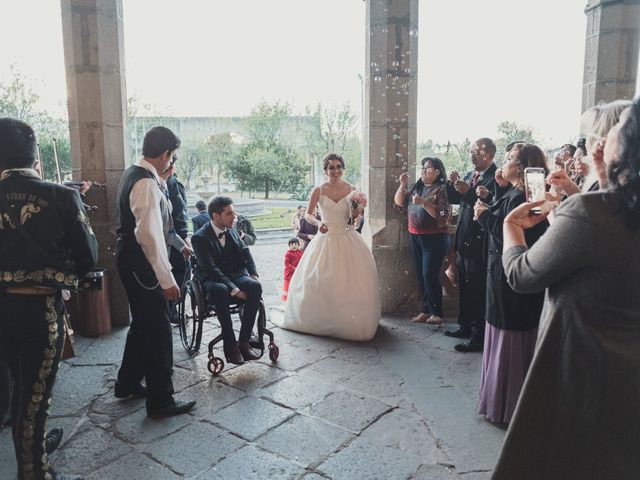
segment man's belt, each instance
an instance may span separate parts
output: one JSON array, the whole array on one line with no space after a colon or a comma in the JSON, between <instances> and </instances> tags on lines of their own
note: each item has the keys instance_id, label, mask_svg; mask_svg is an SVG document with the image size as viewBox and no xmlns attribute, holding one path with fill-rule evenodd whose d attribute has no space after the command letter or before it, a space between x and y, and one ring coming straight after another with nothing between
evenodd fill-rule
<instances>
[{"instance_id":1,"label":"man's belt","mask_svg":"<svg viewBox=\"0 0 640 480\"><path fill-rule=\"evenodd\" d=\"M59 290L51 287L8 287L4 289L4 292L8 294L25 295L51 295L57 293Z\"/></svg>"}]
</instances>

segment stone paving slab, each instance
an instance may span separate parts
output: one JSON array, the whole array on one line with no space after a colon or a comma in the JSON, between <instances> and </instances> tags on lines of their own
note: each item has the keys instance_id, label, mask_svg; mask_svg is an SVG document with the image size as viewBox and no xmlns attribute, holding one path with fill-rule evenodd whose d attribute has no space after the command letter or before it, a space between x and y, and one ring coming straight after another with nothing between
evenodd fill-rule
<instances>
[{"instance_id":1,"label":"stone paving slab","mask_svg":"<svg viewBox=\"0 0 640 480\"><path fill-rule=\"evenodd\" d=\"M258 444L264 449L273 452L298 463L305 467L318 463L335 451L348 439L352 437L350 433L342 429L327 424L319 420L301 415L296 415L269 432L258 440Z\"/></svg>"},{"instance_id":2,"label":"stone paving slab","mask_svg":"<svg viewBox=\"0 0 640 480\"><path fill-rule=\"evenodd\" d=\"M133 451L131 446L108 432L100 428L93 428L77 435L73 438L62 448L51 455L51 463L53 468L63 473L67 471L86 475L111 463ZM58 468L58 465L64 465L64 468Z\"/></svg>"},{"instance_id":3,"label":"stone paving slab","mask_svg":"<svg viewBox=\"0 0 640 480\"><path fill-rule=\"evenodd\" d=\"M300 375L291 375L265 388L258 390L258 394L275 402L284 406L294 409L299 409L322 399L329 394L332 389L331 385Z\"/></svg>"},{"instance_id":4,"label":"stone paving slab","mask_svg":"<svg viewBox=\"0 0 640 480\"><path fill-rule=\"evenodd\" d=\"M288 418L294 415L294 411L256 397L246 397L241 400L219 411L215 416L213 422L237 435L249 440L254 440L261 435L283 422Z\"/></svg>"},{"instance_id":5,"label":"stone paving slab","mask_svg":"<svg viewBox=\"0 0 640 480\"><path fill-rule=\"evenodd\" d=\"M408 479L418 468L421 464L421 459L417 456L400 452L394 448L384 446L359 438L341 450L317 468L331 479L404 480Z\"/></svg>"},{"instance_id":6,"label":"stone paving slab","mask_svg":"<svg viewBox=\"0 0 640 480\"><path fill-rule=\"evenodd\" d=\"M330 394L322 400L310 406L303 410L304 413L349 430L357 434L391 409L391 407L371 397L346 390L339 390Z\"/></svg>"},{"instance_id":7,"label":"stone paving slab","mask_svg":"<svg viewBox=\"0 0 640 480\"><path fill-rule=\"evenodd\" d=\"M100 469L85 477L85 480L131 480L135 479L172 480L179 480L181 477L173 473L167 468L152 460L142 453L134 452Z\"/></svg>"},{"instance_id":8,"label":"stone paving slab","mask_svg":"<svg viewBox=\"0 0 640 480\"><path fill-rule=\"evenodd\" d=\"M264 451L251 445L249 445L232 454L212 468L200 476L197 476L198 480L229 480L233 479L252 480L278 479L279 480L296 479L301 476L304 472L302 468L285 459Z\"/></svg>"},{"instance_id":9,"label":"stone paving slab","mask_svg":"<svg viewBox=\"0 0 640 480\"><path fill-rule=\"evenodd\" d=\"M152 419L146 416L146 409L140 409L120 419L113 426L115 434L126 441L132 444L148 443L159 439L166 436L175 431L186 426L196 420L192 415L182 415L157 419Z\"/></svg>"},{"instance_id":10,"label":"stone paving slab","mask_svg":"<svg viewBox=\"0 0 640 480\"><path fill-rule=\"evenodd\" d=\"M144 450L154 459L158 462L163 463L176 473L185 476L194 476L205 471L232 452L242 447L244 442L240 439L215 426L203 421L199 421L191 424L180 430L146 446Z\"/></svg>"}]
</instances>

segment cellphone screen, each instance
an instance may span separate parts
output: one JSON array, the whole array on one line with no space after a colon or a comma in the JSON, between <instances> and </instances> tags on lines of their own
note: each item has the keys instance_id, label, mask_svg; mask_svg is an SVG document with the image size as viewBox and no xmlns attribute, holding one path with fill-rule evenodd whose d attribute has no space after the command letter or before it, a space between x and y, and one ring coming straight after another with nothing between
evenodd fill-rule
<instances>
[{"instance_id":1,"label":"cellphone screen","mask_svg":"<svg viewBox=\"0 0 640 480\"><path fill-rule=\"evenodd\" d=\"M533 202L545 199L545 177L543 169L535 168L527 168L525 171L526 197L528 202Z\"/></svg>"}]
</instances>

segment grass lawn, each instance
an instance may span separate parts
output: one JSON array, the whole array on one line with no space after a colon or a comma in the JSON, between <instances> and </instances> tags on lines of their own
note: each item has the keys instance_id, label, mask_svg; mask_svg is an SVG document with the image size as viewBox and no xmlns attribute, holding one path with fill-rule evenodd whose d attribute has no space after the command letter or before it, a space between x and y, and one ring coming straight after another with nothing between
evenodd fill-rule
<instances>
[{"instance_id":1,"label":"grass lawn","mask_svg":"<svg viewBox=\"0 0 640 480\"><path fill-rule=\"evenodd\" d=\"M270 214L253 217L250 220L255 229L272 228L285 228L291 226L291 219L296 210L295 208L277 207L268 209L272 212Z\"/></svg>"}]
</instances>

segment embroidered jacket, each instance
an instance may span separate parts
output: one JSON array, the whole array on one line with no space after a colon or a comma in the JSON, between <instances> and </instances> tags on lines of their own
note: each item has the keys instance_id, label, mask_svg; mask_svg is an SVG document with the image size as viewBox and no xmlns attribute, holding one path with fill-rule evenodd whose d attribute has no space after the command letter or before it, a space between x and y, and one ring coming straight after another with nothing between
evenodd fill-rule
<instances>
[{"instance_id":1,"label":"embroidered jacket","mask_svg":"<svg viewBox=\"0 0 640 480\"><path fill-rule=\"evenodd\" d=\"M82 203L79 192L73 189L41 180L35 171L28 169L5 170L0 179L0 264L0 288L11 287L44 286L65 289L76 289L79 280L97 264L98 245Z\"/></svg>"}]
</instances>

